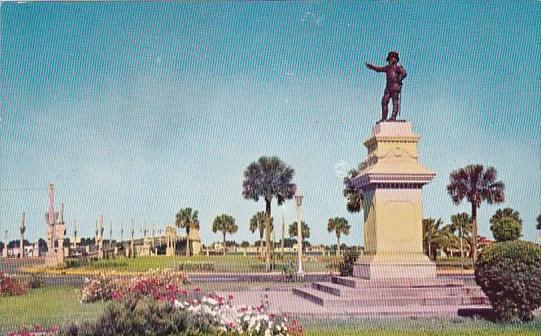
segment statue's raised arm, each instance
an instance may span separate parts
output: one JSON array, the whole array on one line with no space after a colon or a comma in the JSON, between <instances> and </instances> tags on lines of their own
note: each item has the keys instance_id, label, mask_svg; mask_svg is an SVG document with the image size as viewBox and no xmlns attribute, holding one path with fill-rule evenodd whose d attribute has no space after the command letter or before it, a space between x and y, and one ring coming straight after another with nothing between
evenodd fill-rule
<instances>
[{"instance_id":1,"label":"statue's raised arm","mask_svg":"<svg viewBox=\"0 0 541 336\"><path fill-rule=\"evenodd\" d=\"M399 54L395 50L388 53L387 60L388 64L384 66L376 66L369 63L365 63L366 67L371 70L378 72L386 72L386 85L383 97L381 102L382 106L382 117L380 121L387 121L389 101L392 99L393 105L393 111L389 121L395 121L400 111L400 99L399 101L402 85L402 80L406 78L407 74L406 70L398 63L399 59Z\"/></svg>"},{"instance_id":2,"label":"statue's raised arm","mask_svg":"<svg viewBox=\"0 0 541 336\"><path fill-rule=\"evenodd\" d=\"M376 66L369 63L365 63L366 67L371 70L378 72L386 72L388 66Z\"/></svg>"}]
</instances>

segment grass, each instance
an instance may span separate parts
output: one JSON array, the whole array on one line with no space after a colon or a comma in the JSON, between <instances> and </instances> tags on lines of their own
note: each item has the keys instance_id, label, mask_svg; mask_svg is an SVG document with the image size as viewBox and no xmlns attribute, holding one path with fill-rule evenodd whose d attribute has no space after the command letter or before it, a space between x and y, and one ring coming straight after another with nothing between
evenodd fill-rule
<instances>
[{"instance_id":1,"label":"grass","mask_svg":"<svg viewBox=\"0 0 541 336\"><path fill-rule=\"evenodd\" d=\"M498 336L532 336L541 334L541 317L528 324L501 324L479 319L458 318L450 319L423 318L419 319L380 319L312 320L302 322L306 329L305 336L351 336L355 335L364 336L392 336L397 335L412 336L416 335L427 336L471 336L475 335ZM67 287L58 287L54 288L43 288L31 290L27 295L11 297L0 297L0 335L12 330L18 330L38 324L42 326L57 326L76 321L85 321L96 319L105 307L107 303L82 304L78 302L76 289Z\"/></svg>"},{"instance_id":2,"label":"grass","mask_svg":"<svg viewBox=\"0 0 541 336\"><path fill-rule=\"evenodd\" d=\"M213 272L244 273L264 272L265 268L265 262L256 257L234 255L226 255L224 256L194 256L190 257L180 256L160 256L129 258L120 257L113 259L105 259L93 261L78 262L67 267L59 268L55 270L68 274L71 273L92 273L101 272L136 273L145 272L151 269L178 268L180 264L212 264ZM304 267L306 272L324 272L337 271L336 267L337 261L335 257L320 257L317 259L310 257L304 260ZM279 263L284 263L290 260L295 268L295 258L291 257L287 257L288 259L276 262ZM280 271L279 266L276 271Z\"/></svg>"},{"instance_id":3,"label":"grass","mask_svg":"<svg viewBox=\"0 0 541 336\"><path fill-rule=\"evenodd\" d=\"M0 334L3 334L10 330L19 330L23 328L38 325L46 327L61 325L73 321L82 321L91 320L97 318L105 306L105 303L83 304L78 301L76 288L67 287L56 287L54 288L46 288L32 289L25 295L20 296L0 297Z\"/></svg>"},{"instance_id":4,"label":"grass","mask_svg":"<svg viewBox=\"0 0 541 336\"><path fill-rule=\"evenodd\" d=\"M447 319L427 318L425 319L383 319L377 320L371 319L308 321L304 322L306 331L305 336L351 336L355 335L364 336L392 336L396 335L405 336L471 336L475 335L498 336L508 335L509 336L538 336L541 332L541 318L537 318L533 321L529 323L501 324L480 319L460 318Z\"/></svg>"}]
</instances>

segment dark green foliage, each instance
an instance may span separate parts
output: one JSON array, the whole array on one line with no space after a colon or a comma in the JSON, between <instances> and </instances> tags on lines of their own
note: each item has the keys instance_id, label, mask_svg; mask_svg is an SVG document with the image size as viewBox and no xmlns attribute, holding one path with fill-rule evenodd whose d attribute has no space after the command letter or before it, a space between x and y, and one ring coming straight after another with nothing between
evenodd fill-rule
<instances>
[{"instance_id":1,"label":"dark green foliage","mask_svg":"<svg viewBox=\"0 0 541 336\"><path fill-rule=\"evenodd\" d=\"M177 268L179 271L183 271L185 272L189 271L194 272L192 271L201 272L211 272L215 271L215 266L213 263L207 262L193 262L189 261L187 262L183 262L179 264Z\"/></svg>"},{"instance_id":2,"label":"dark green foliage","mask_svg":"<svg viewBox=\"0 0 541 336\"><path fill-rule=\"evenodd\" d=\"M348 249L350 250L345 251L343 255L343 259L342 263L340 263L339 267L340 275L343 276L352 276L353 274L353 267L359 256L359 253L353 249Z\"/></svg>"},{"instance_id":3,"label":"dark green foliage","mask_svg":"<svg viewBox=\"0 0 541 336\"><path fill-rule=\"evenodd\" d=\"M522 224L514 218L510 217L503 217L492 224L491 229L493 233L495 240L500 242L507 241L517 240L521 235L522 228Z\"/></svg>"},{"instance_id":4,"label":"dark green foliage","mask_svg":"<svg viewBox=\"0 0 541 336\"><path fill-rule=\"evenodd\" d=\"M541 230L541 213L537 218L537 229L540 230Z\"/></svg>"},{"instance_id":5,"label":"dark green foliage","mask_svg":"<svg viewBox=\"0 0 541 336\"><path fill-rule=\"evenodd\" d=\"M477 283L483 290L489 299L498 318L503 321L510 321L518 319L529 322L533 317L532 312L541 306L541 248L530 242L515 240L513 241L497 242L483 249L475 265L475 278Z\"/></svg>"},{"instance_id":6,"label":"dark green foliage","mask_svg":"<svg viewBox=\"0 0 541 336\"><path fill-rule=\"evenodd\" d=\"M150 299L142 299L131 302L113 303L109 305L104 313L97 322L92 323L86 322L79 324L71 324L60 331L60 335L70 336L83 335L87 336L124 335L142 335L149 336L172 335L194 336L213 335L213 328L208 320L201 318L194 318L181 309L175 309L171 303L164 301L158 301Z\"/></svg>"}]
</instances>

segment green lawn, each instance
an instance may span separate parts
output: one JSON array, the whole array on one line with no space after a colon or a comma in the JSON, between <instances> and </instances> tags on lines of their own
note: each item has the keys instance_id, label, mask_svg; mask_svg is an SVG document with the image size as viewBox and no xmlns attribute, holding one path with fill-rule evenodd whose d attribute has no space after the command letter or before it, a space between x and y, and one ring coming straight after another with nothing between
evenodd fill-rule
<instances>
[{"instance_id":1,"label":"green lawn","mask_svg":"<svg viewBox=\"0 0 541 336\"><path fill-rule=\"evenodd\" d=\"M118 257L120 258L83 262L70 265L67 269L73 270L88 271L88 272L113 270L119 272L145 272L150 269L178 268L180 264L186 264L189 266L196 264L212 264L212 269L216 272L248 273L255 272L263 272L265 269L265 263L256 257L233 255L226 255L224 256L195 256L191 257L179 256L170 257L166 256L161 256L130 258ZM304 262L305 271L310 272L329 272L332 270L337 271L337 262L335 257L325 257L318 260L311 258L307 258ZM295 269L295 259L292 257L288 257L293 263ZM277 263L284 263L288 261L277 261ZM277 271L281 271L278 267Z\"/></svg>"},{"instance_id":2,"label":"green lawn","mask_svg":"<svg viewBox=\"0 0 541 336\"><path fill-rule=\"evenodd\" d=\"M10 330L15 330L36 325L45 326L57 326L72 321L78 321L91 320L98 317L105 305L104 303L88 304L83 304L78 301L76 289L69 287L58 287L56 288L43 288L30 290L27 294L22 296L0 297L0 335L5 333Z\"/></svg>"},{"instance_id":3,"label":"green lawn","mask_svg":"<svg viewBox=\"0 0 541 336\"><path fill-rule=\"evenodd\" d=\"M360 319L304 321L305 336L348 336L359 335L390 336L397 335L412 336L416 335L427 336L471 336L475 335L498 336L502 335L519 336L541 335L541 319L539 318L528 324L500 324L478 319L457 318L453 319L421 319ZM76 289L64 287L46 288L31 290L27 295L11 297L0 297L0 335L10 330L14 330L32 326L38 324L42 326L56 326L75 321L87 321L97 318L105 307L106 303L82 304L78 302Z\"/></svg>"},{"instance_id":4,"label":"green lawn","mask_svg":"<svg viewBox=\"0 0 541 336\"><path fill-rule=\"evenodd\" d=\"M376 320L372 319L309 321L304 322L306 330L305 336L351 336L355 335L364 336L392 336L396 335L405 336L471 336L475 335L498 336L502 335L517 336L536 336L541 334L541 319L539 318L530 323L506 324L500 324L480 319L460 318L449 319L439 318L424 318L419 319L386 319Z\"/></svg>"}]
</instances>

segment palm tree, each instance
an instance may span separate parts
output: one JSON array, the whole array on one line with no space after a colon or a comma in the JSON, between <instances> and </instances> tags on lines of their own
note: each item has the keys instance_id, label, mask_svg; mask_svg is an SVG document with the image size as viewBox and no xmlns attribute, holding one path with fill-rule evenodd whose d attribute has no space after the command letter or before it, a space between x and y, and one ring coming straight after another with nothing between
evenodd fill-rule
<instances>
[{"instance_id":1,"label":"palm tree","mask_svg":"<svg viewBox=\"0 0 541 336\"><path fill-rule=\"evenodd\" d=\"M237 233L238 227L235 223L235 219L229 215L223 214L217 217L216 217L213 223L212 230L215 234L217 231L221 231L223 235L223 241L224 253L226 249L226 234L228 233L232 234Z\"/></svg>"},{"instance_id":2,"label":"palm tree","mask_svg":"<svg viewBox=\"0 0 541 336\"><path fill-rule=\"evenodd\" d=\"M333 218L329 218L328 223L328 232L330 233L333 231L335 231L337 239L337 256L341 256L340 249L340 238L342 234L347 235L345 236L349 235L350 231L350 226L345 218L337 217Z\"/></svg>"},{"instance_id":3,"label":"palm tree","mask_svg":"<svg viewBox=\"0 0 541 336\"><path fill-rule=\"evenodd\" d=\"M310 229L308 225L303 221L301 223L301 237L303 241L309 239L310 237ZM290 224L289 229L288 231L291 238L296 238L298 235L298 222L294 222Z\"/></svg>"},{"instance_id":4,"label":"palm tree","mask_svg":"<svg viewBox=\"0 0 541 336\"><path fill-rule=\"evenodd\" d=\"M513 210L515 209L509 208L508 207L503 209L498 209L495 213L490 219L491 227L492 229L492 225L493 225L500 220L504 218L511 218L515 220L522 225L522 220L518 211Z\"/></svg>"},{"instance_id":5,"label":"palm tree","mask_svg":"<svg viewBox=\"0 0 541 336\"><path fill-rule=\"evenodd\" d=\"M467 166L451 172L450 177L450 182L447 188L449 194L453 200L454 204L459 205L465 199L471 204L472 234L473 239L472 252L472 256L475 263L477 256L477 234L478 230L477 223L477 210L483 201L485 201L490 204L497 203L502 203L504 200L504 190L505 186L503 182L497 180L497 170L493 167L488 167L485 169L482 165L476 164Z\"/></svg>"},{"instance_id":6,"label":"palm tree","mask_svg":"<svg viewBox=\"0 0 541 336\"><path fill-rule=\"evenodd\" d=\"M265 213L264 211L260 211L253 215L251 219L250 220L250 230L253 234L257 229L259 232L260 241L262 244L263 240L265 228ZM273 230L273 219L271 216L271 233ZM261 244L260 244L261 247L263 245ZM261 248L261 252L263 251Z\"/></svg>"},{"instance_id":7,"label":"palm tree","mask_svg":"<svg viewBox=\"0 0 541 336\"><path fill-rule=\"evenodd\" d=\"M191 208L186 208L180 210L176 215L176 226L180 228L185 228L187 236L186 245L186 255L188 258L191 254L191 243L189 235L191 228L199 228L198 211Z\"/></svg>"},{"instance_id":8,"label":"palm tree","mask_svg":"<svg viewBox=\"0 0 541 336\"><path fill-rule=\"evenodd\" d=\"M432 258L432 251L436 252L441 247L442 233L440 230L442 229L441 226L443 223L441 219L436 220L432 218L426 218L428 219L423 219L422 223L423 229L423 243L424 249L427 254L429 258Z\"/></svg>"},{"instance_id":9,"label":"palm tree","mask_svg":"<svg viewBox=\"0 0 541 336\"><path fill-rule=\"evenodd\" d=\"M471 224L471 217L466 213L464 212L451 216L451 226L454 232L456 231L458 234L461 254L461 258L464 258L464 243L466 243L469 251L469 256L472 257L472 246L473 246L471 233L472 229Z\"/></svg>"},{"instance_id":10,"label":"palm tree","mask_svg":"<svg viewBox=\"0 0 541 336\"><path fill-rule=\"evenodd\" d=\"M348 174L343 180L344 185L343 194L346 199L346 207L349 212L354 213L360 212L362 208L363 204L363 196L360 190L356 190L353 184L352 179L358 175L358 170L353 169L348 172Z\"/></svg>"},{"instance_id":11,"label":"palm tree","mask_svg":"<svg viewBox=\"0 0 541 336\"><path fill-rule=\"evenodd\" d=\"M250 164L244 172L243 190L242 194L245 199L251 199L257 202L259 198L263 198L265 202L265 231L266 253L266 270L271 272L271 205L273 198L276 198L278 205L282 205L287 199L292 199L296 190L296 185L292 183L294 173L294 169L287 165L277 157L260 157L257 161Z\"/></svg>"}]
</instances>

